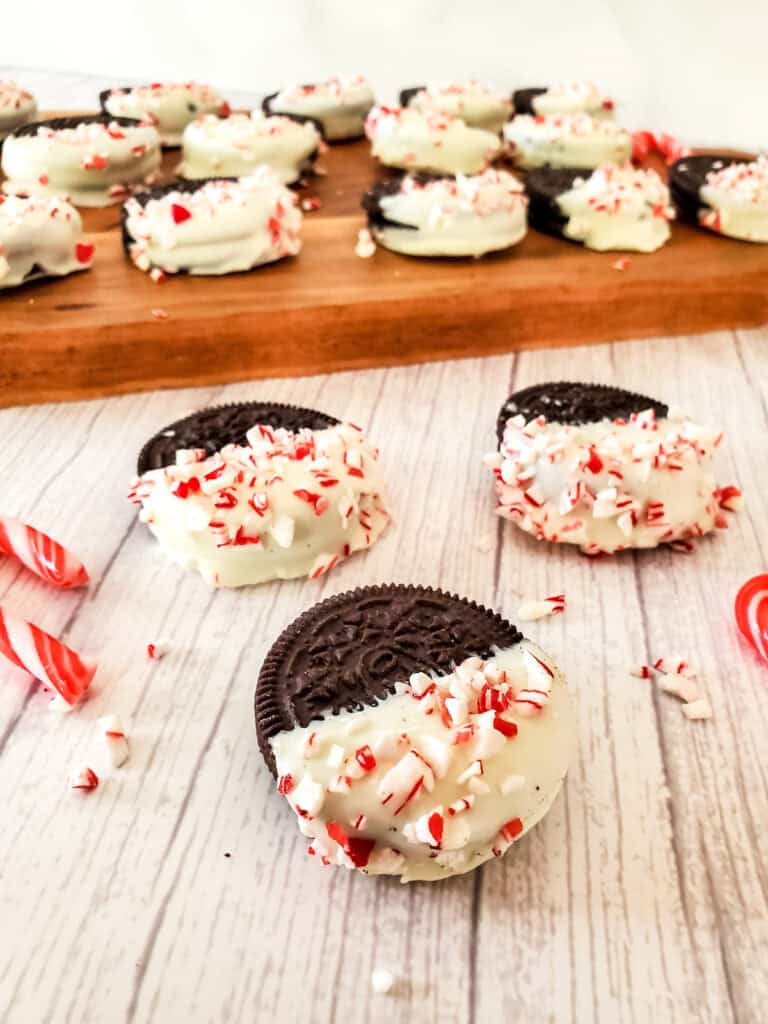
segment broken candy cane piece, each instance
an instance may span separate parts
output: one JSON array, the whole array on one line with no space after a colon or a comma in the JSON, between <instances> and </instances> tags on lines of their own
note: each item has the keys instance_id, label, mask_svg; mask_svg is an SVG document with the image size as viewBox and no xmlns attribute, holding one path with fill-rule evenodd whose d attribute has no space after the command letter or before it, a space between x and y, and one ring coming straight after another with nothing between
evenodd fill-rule
<instances>
[{"instance_id":1,"label":"broken candy cane piece","mask_svg":"<svg viewBox=\"0 0 768 1024\"><path fill-rule=\"evenodd\" d=\"M735 600L735 614L739 630L761 658L768 663L768 573L755 576L746 582L740 589Z\"/></svg>"},{"instance_id":2,"label":"broken candy cane piece","mask_svg":"<svg viewBox=\"0 0 768 1024\"><path fill-rule=\"evenodd\" d=\"M629 670L629 674L635 677L643 679L650 679L655 671L654 667L644 664L638 664L630 667Z\"/></svg>"},{"instance_id":3,"label":"broken candy cane piece","mask_svg":"<svg viewBox=\"0 0 768 1024\"><path fill-rule=\"evenodd\" d=\"M88 583L89 577L84 565L76 556L46 534L14 518L0 516L0 550L15 558L43 580L59 588L72 588L82 586Z\"/></svg>"},{"instance_id":4,"label":"broken candy cane piece","mask_svg":"<svg viewBox=\"0 0 768 1024\"><path fill-rule=\"evenodd\" d=\"M95 790L99 783L99 779L95 772L89 767L84 766L71 774L69 778L69 786L73 791L89 792Z\"/></svg>"},{"instance_id":5,"label":"broken candy cane piece","mask_svg":"<svg viewBox=\"0 0 768 1024\"><path fill-rule=\"evenodd\" d=\"M692 678L696 676L696 672L690 665L688 661L680 656L675 655L659 658L653 664L653 668L658 671L668 675L680 675L688 678Z\"/></svg>"},{"instance_id":6,"label":"broken candy cane piece","mask_svg":"<svg viewBox=\"0 0 768 1024\"><path fill-rule=\"evenodd\" d=\"M532 601L523 603L519 608L517 614L517 618L521 621L534 621L553 614L561 613L564 611L566 602L563 594L546 598L541 601Z\"/></svg>"},{"instance_id":7,"label":"broken candy cane piece","mask_svg":"<svg viewBox=\"0 0 768 1024\"><path fill-rule=\"evenodd\" d=\"M129 754L128 740L121 719L116 715L112 714L98 719L98 725L101 731L101 736L113 767L120 767L128 760Z\"/></svg>"},{"instance_id":8,"label":"broken candy cane piece","mask_svg":"<svg viewBox=\"0 0 768 1024\"><path fill-rule=\"evenodd\" d=\"M701 699L688 703L683 704L681 709L686 718L690 720L705 720L710 719L714 716L708 699L702 698Z\"/></svg>"},{"instance_id":9,"label":"broken candy cane piece","mask_svg":"<svg viewBox=\"0 0 768 1024\"><path fill-rule=\"evenodd\" d=\"M376 244L371 233L368 229L364 228L359 230L357 243L355 249L356 255L361 258L370 258L375 254L376 248Z\"/></svg>"},{"instance_id":10,"label":"broken candy cane piece","mask_svg":"<svg viewBox=\"0 0 768 1024\"><path fill-rule=\"evenodd\" d=\"M33 624L27 622L0 608L0 653L15 665L55 689L66 702L72 705L80 700L90 684L97 669L97 663L80 657L77 653Z\"/></svg>"},{"instance_id":11,"label":"broken candy cane piece","mask_svg":"<svg viewBox=\"0 0 768 1024\"><path fill-rule=\"evenodd\" d=\"M170 643L166 640L160 640L147 644L147 655L152 660L159 660L165 656L170 650Z\"/></svg>"}]
</instances>

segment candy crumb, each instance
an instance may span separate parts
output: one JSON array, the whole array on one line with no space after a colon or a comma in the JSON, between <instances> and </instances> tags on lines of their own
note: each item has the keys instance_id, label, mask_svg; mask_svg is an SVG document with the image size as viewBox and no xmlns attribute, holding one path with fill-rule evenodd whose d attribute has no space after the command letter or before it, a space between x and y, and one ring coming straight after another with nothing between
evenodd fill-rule
<instances>
[{"instance_id":1,"label":"candy crumb","mask_svg":"<svg viewBox=\"0 0 768 1024\"><path fill-rule=\"evenodd\" d=\"M517 617L520 621L534 621L554 614L563 612L565 608L565 596L561 594L547 598L541 601L535 601L525 602L518 608Z\"/></svg>"},{"instance_id":2,"label":"candy crumb","mask_svg":"<svg viewBox=\"0 0 768 1024\"><path fill-rule=\"evenodd\" d=\"M709 700L702 698L689 703L682 704L682 711L686 718L690 720L707 720L713 718L713 712Z\"/></svg>"},{"instance_id":3,"label":"candy crumb","mask_svg":"<svg viewBox=\"0 0 768 1024\"><path fill-rule=\"evenodd\" d=\"M371 978L372 987L375 992L383 994L388 993L393 987L395 980L394 975L388 970L384 968L375 968L372 973Z\"/></svg>"},{"instance_id":4,"label":"candy crumb","mask_svg":"<svg viewBox=\"0 0 768 1024\"><path fill-rule=\"evenodd\" d=\"M369 258L373 256L376 250L376 245L371 232L366 228L359 230L357 244L355 250L357 256L361 258Z\"/></svg>"},{"instance_id":5,"label":"candy crumb","mask_svg":"<svg viewBox=\"0 0 768 1024\"><path fill-rule=\"evenodd\" d=\"M311 212L321 208L321 200L317 197L307 197L301 200L301 207L304 212Z\"/></svg>"},{"instance_id":6,"label":"candy crumb","mask_svg":"<svg viewBox=\"0 0 768 1024\"><path fill-rule=\"evenodd\" d=\"M625 271L629 267L631 262L629 257L621 257L612 264L612 269L619 271Z\"/></svg>"},{"instance_id":7,"label":"candy crumb","mask_svg":"<svg viewBox=\"0 0 768 1024\"><path fill-rule=\"evenodd\" d=\"M89 767L84 766L71 774L69 778L69 785L72 790L88 792L96 789L99 783L99 779L95 772Z\"/></svg>"},{"instance_id":8,"label":"candy crumb","mask_svg":"<svg viewBox=\"0 0 768 1024\"><path fill-rule=\"evenodd\" d=\"M151 316L155 319L161 320L168 319L169 315L165 309L159 308L155 308L151 310Z\"/></svg>"},{"instance_id":9,"label":"candy crumb","mask_svg":"<svg viewBox=\"0 0 768 1024\"><path fill-rule=\"evenodd\" d=\"M635 677L643 679L650 679L655 671L653 667L645 664L638 664L630 667L629 670L629 674Z\"/></svg>"},{"instance_id":10,"label":"candy crumb","mask_svg":"<svg viewBox=\"0 0 768 1024\"><path fill-rule=\"evenodd\" d=\"M116 715L112 714L98 719L98 723L103 743L106 749L113 767L120 767L128 760L129 754L128 740L121 719Z\"/></svg>"},{"instance_id":11,"label":"candy crumb","mask_svg":"<svg viewBox=\"0 0 768 1024\"><path fill-rule=\"evenodd\" d=\"M165 656L170 650L170 645L168 641L164 640L159 640L156 642L147 644L147 655L152 660L159 660Z\"/></svg>"}]
</instances>

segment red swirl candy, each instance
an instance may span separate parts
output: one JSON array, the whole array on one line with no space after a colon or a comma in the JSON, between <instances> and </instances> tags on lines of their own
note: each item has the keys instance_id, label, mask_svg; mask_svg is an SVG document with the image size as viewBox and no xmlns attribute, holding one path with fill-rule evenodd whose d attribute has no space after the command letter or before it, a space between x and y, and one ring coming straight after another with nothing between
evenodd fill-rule
<instances>
[{"instance_id":1,"label":"red swirl candy","mask_svg":"<svg viewBox=\"0 0 768 1024\"><path fill-rule=\"evenodd\" d=\"M85 693L97 669L96 663L80 657L77 653L34 625L23 620L0 608L0 653L15 665L55 689L68 704L76 704Z\"/></svg>"},{"instance_id":2,"label":"red swirl candy","mask_svg":"<svg viewBox=\"0 0 768 1024\"><path fill-rule=\"evenodd\" d=\"M764 661L768 662L768 574L764 573L753 577L742 586L735 599L735 612L738 628L757 653Z\"/></svg>"},{"instance_id":3,"label":"red swirl candy","mask_svg":"<svg viewBox=\"0 0 768 1024\"><path fill-rule=\"evenodd\" d=\"M47 582L61 588L70 588L82 586L88 583L89 576L82 562L74 555L46 534L14 518L0 516L0 551L16 558L30 570Z\"/></svg>"}]
</instances>

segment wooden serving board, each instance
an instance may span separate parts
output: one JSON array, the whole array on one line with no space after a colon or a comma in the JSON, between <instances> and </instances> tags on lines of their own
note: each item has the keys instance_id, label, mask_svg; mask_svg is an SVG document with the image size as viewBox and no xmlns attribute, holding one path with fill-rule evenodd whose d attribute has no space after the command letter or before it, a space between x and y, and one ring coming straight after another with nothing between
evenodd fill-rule
<instances>
[{"instance_id":1,"label":"wooden serving board","mask_svg":"<svg viewBox=\"0 0 768 1024\"><path fill-rule=\"evenodd\" d=\"M0 295L0 405L75 399L163 387L206 384L497 353L526 348L700 332L768 323L768 247L724 239L685 225L674 225L672 241L654 255L633 255L626 271L614 269L617 253L600 254L532 231L514 250L481 259L431 260L404 257L379 249L371 260L355 255L356 234L365 221L359 203L361 194L382 173L364 141L333 147L320 161L328 174L312 178L301 195L319 197L322 206L305 217L303 250L297 258L247 273L216 278L177 276L159 285L129 263L120 244L119 207L82 211L87 238L96 244L96 260L91 271L59 280L34 283ZM165 154L165 171L170 179L179 151ZM151 310L161 308L168 319L155 319Z\"/></svg>"}]
</instances>

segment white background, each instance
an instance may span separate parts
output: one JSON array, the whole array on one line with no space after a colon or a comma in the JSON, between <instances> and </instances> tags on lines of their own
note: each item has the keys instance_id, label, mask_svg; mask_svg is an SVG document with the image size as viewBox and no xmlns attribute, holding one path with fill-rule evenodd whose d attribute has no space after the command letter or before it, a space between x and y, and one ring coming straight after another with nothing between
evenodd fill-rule
<instances>
[{"instance_id":1,"label":"white background","mask_svg":"<svg viewBox=\"0 0 768 1024\"><path fill-rule=\"evenodd\" d=\"M41 90L41 107L56 106L55 89L31 73L36 69L75 71L105 76L110 83L178 78L205 80L233 93L261 94L293 81L307 81L333 73L363 71L383 98L392 99L399 87L434 79L479 77L505 89L589 77L620 99L620 118L630 127L670 131L690 143L768 149L768 0L472 0L378 0L286 0L270 3L257 0L137 0L119 6L103 0L47 0L24 4L17 1L3 15L0 64ZM91 83L83 83L82 94L87 106L96 101Z\"/></svg>"}]
</instances>

